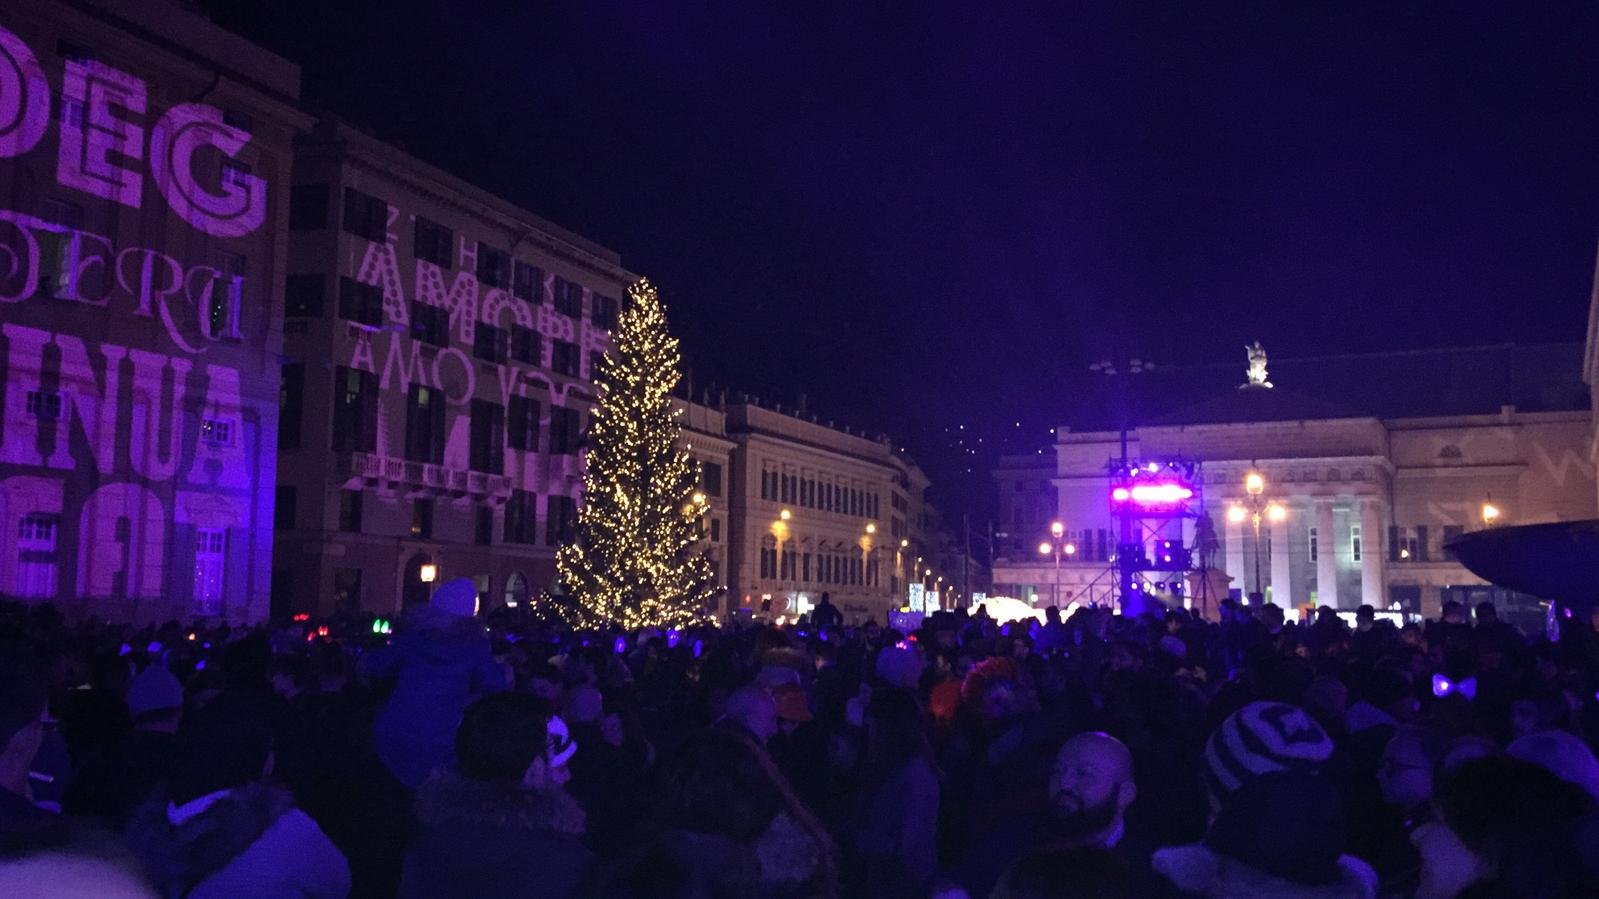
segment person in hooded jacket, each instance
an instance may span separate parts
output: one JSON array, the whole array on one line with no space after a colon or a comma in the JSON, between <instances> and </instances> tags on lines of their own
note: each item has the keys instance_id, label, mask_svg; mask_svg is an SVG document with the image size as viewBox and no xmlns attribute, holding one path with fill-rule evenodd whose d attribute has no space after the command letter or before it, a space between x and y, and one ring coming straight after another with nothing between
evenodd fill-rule
<instances>
[{"instance_id":1,"label":"person in hooded jacket","mask_svg":"<svg viewBox=\"0 0 1599 899\"><path fill-rule=\"evenodd\" d=\"M524 693L506 692L483 698L467 709L456 736L457 768L436 771L417 793L416 812L422 832L406 859L399 892L401 899L460 896L485 897L549 897L555 899L573 895L588 873L594 858L581 842L586 820L581 806L564 788L570 777L567 765L579 749L561 719L550 714L544 701Z\"/></svg>"},{"instance_id":2,"label":"person in hooded jacket","mask_svg":"<svg viewBox=\"0 0 1599 899\"><path fill-rule=\"evenodd\" d=\"M168 781L133 816L128 826L127 843L162 896L192 899L290 896L341 899L350 892L351 882L347 860L309 817L296 807L289 792L266 781L272 769L271 725L253 705L223 698L199 710L183 725Z\"/></svg>"},{"instance_id":3,"label":"person in hooded jacket","mask_svg":"<svg viewBox=\"0 0 1599 899\"><path fill-rule=\"evenodd\" d=\"M396 687L375 721L376 752L397 780L411 790L421 785L433 770L453 764L456 729L467 706L477 697L507 689L510 685L506 669L494 659L491 644L476 616L478 599L474 582L461 578L442 585L427 606L417 609L388 646L363 658L361 673L376 679L395 678Z\"/></svg>"}]
</instances>

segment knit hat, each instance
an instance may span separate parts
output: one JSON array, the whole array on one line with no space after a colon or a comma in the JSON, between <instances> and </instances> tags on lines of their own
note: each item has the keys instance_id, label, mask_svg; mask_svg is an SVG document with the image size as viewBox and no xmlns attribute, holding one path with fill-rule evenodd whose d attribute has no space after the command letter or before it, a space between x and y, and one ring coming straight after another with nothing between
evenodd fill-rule
<instances>
[{"instance_id":1,"label":"knit hat","mask_svg":"<svg viewBox=\"0 0 1599 899\"><path fill-rule=\"evenodd\" d=\"M180 708L184 705L184 694L182 686L175 676L159 665L152 665L146 668L131 681L125 700L130 717L137 718L151 712Z\"/></svg>"},{"instance_id":2,"label":"knit hat","mask_svg":"<svg viewBox=\"0 0 1599 899\"><path fill-rule=\"evenodd\" d=\"M434 594L429 604L431 608L460 617L472 617L477 613L478 599L476 584L469 578L459 578L443 584Z\"/></svg>"},{"instance_id":3,"label":"knit hat","mask_svg":"<svg viewBox=\"0 0 1599 899\"><path fill-rule=\"evenodd\" d=\"M1543 731L1518 738L1509 745L1508 754L1518 759L1540 765L1562 779L1579 787L1599 801L1599 762L1590 748L1578 737L1562 731Z\"/></svg>"},{"instance_id":4,"label":"knit hat","mask_svg":"<svg viewBox=\"0 0 1599 899\"><path fill-rule=\"evenodd\" d=\"M1252 702L1230 715L1209 737L1205 751L1205 777L1214 796L1220 800L1257 776L1280 771L1314 775L1332 754L1332 743L1325 731L1309 714L1296 706L1273 702Z\"/></svg>"}]
</instances>

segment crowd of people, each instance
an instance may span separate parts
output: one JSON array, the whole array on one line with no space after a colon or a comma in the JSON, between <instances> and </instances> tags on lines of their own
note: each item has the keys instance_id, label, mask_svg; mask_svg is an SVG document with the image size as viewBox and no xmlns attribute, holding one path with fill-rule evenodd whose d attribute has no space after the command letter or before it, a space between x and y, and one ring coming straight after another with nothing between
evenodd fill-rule
<instances>
[{"instance_id":1,"label":"crowd of people","mask_svg":"<svg viewBox=\"0 0 1599 899\"><path fill-rule=\"evenodd\" d=\"M1004 625L963 611L932 613L906 634L875 620L848 626L829 602L792 624L732 623L679 630L575 633L544 622L476 614L476 588L458 580L397 622L304 620L247 628L68 623L50 606L0 605L0 894L195 897L906 897L1029 899L1033 897L1570 897L1599 895L1599 636L1593 619L1562 615L1557 632L1528 636L1499 621L1492 606L1445 605L1439 619L1397 626L1362 606L1351 628L1327 609L1305 624L1285 622L1281 608L1222 602L1219 622L1179 610L1129 619L1095 607Z\"/></svg>"}]
</instances>

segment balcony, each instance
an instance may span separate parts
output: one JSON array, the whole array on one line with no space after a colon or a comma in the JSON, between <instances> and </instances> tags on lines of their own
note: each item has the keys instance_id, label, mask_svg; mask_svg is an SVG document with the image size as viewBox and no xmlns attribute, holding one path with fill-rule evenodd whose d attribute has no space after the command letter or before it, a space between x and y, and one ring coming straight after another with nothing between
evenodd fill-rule
<instances>
[{"instance_id":1,"label":"balcony","mask_svg":"<svg viewBox=\"0 0 1599 899\"><path fill-rule=\"evenodd\" d=\"M349 452L336 455L336 477L349 489L381 486L402 491L410 499L432 497L454 499L469 497L501 504L507 501L511 494L511 479L506 476L393 458L365 452Z\"/></svg>"}]
</instances>

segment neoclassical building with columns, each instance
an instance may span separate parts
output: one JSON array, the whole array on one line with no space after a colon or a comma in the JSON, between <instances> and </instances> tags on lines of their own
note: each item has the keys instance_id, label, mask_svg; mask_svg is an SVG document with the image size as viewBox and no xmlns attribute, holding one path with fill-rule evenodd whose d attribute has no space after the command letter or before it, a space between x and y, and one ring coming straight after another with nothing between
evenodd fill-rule
<instances>
[{"instance_id":1,"label":"neoclassical building with columns","mask_svg":"<svg viewBox=\"0 0 1599 899\"><path fill-rule=\"evenodd\" d=\"M1363 603L1434 615L1443 600L1530 602L1484 583L1452 559L1446 544L1459 534L1476 528L1595 518L1592 414L1583 378L1581 345L1506 346L1270 361L1270 377L1237 364L1162 371L1131 378L1122 409L1087 398L1058 430L1052 453L1006 458L995 472L1004 540L994 570L995 590L1044 604L1113 600L1116 591L1113 556L1120 532L1110 510L1107 464L1120 456L1120 420L1129 422L1128 457L1137 460L1182 460L1197 463L1195 517L1181 521L1183 544L1209 556L1215 587L1237 597L1257 593L1288 609L1315 603L1349 610ZM1062 522L1071 553L1040 555L1053 521ZM1175 575L1145 574L1143 589L1169 587ZM1251 470L1263 476L1263 490L1251 497L1244 484ZM1191 602L1198 583L1190 577L1183 587ZM1175 522L1160 537L1176 538ZM1257 540L1253 512L1261 513Z\"/></svg>"}]
</instances>

